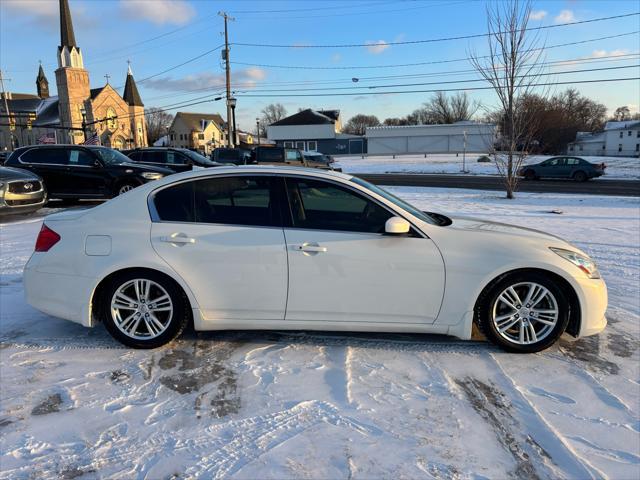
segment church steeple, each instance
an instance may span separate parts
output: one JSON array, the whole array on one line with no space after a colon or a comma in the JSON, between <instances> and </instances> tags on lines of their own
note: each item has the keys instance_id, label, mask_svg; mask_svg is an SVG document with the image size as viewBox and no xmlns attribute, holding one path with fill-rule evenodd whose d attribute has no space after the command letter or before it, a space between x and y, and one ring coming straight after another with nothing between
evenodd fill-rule
<instances>
[{"instance_id":1,"label":"church steeple","mask_svg":"<svg viewBox=\"0 0 640 480\"><path fill-rule=\"evenodd\" d=\"M128 70L125 85L124 91L123 98L130 106L144 106L137 88L132 72L130 64L129 63Z\"/></svg>"},{"instance_id":2,"label":"church steeple","mask_svg":"<svg viewBox=\"0 0 640 480\"><path fill-rule=\"evenodd\" d=\"M38 75L36 81L37 91L38 97L43 98L49 98L49 90L48 81L46 77L41 63L40 63Z\"/></svg>"},{"instance_id":3,"label":"church steeple","mask_svg":"<svg viewBox=\"0 0 640 480\"><path fill-rule=\"evenodd\" d=\"M69 5L67 0L60 0L60 14L61 36L61 47L67 46L68 47L77 47L75 39L73 27Z\"/></svg>"},{"instance_id":4,"label":"church steeple","mask_svg":"<svg viewBox=\"0 0 640 480\"><path fill-rule=\"evenodd\" d=\"M58 62L59 68L64 68L68 67L75 68L84 68L82 55L80 49L76 43L68 0L59 0L60 20L60 34L61 42L58 48Z\"/></svg>"}]
</instances>

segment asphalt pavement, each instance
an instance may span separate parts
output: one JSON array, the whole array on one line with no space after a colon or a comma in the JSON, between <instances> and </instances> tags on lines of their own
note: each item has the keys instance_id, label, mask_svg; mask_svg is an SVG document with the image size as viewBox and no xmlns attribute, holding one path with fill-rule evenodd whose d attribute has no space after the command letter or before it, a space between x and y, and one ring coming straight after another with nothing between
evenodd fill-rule
<instances>
[{"instance_id":1,"label":"asphalt pavement","mask_svg":"<svg viewBox=\"0 0 640 480\"><path fill-rule=\"evenodd\" d=\"M375 184L391 186L411 186L489 190L504 190L502 179L496 176L488 176L457 174L450 175L440 174L386 174L352 173L356 176ZM577 182L570 180L541 180L529 181L522 179L518 184L517 190L523 192L556 193L566 193L640 197L640 180L625 180L598 178L584 182Z\"/></svg>"}]
</instances>

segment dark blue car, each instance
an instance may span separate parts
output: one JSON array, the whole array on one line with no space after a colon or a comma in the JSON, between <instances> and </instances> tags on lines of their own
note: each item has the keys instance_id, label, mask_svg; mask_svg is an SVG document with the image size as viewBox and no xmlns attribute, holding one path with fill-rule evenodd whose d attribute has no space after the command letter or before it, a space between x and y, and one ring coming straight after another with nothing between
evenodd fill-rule
<instances>
[{"instance_id":1,"label":"dark blue car","mask_svg":"<svg viewBox=\"0 0 640 480\"><path fill-rule=\"evenodd\" d=\"M570 179L581 182L604 175L606 166L604 163L598 164L593 164L581 158L566 156L559 156L550 158L538 164L526 165L519 169L518 174L528 180L534 180L542 178L561 178Z\"/></svg>"}]
</instances>

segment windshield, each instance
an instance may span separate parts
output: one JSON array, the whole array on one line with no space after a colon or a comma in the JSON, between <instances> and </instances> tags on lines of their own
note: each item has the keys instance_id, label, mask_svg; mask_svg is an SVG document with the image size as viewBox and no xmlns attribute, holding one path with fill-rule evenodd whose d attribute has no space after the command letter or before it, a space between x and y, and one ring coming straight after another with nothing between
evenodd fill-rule
<instances>
[{"instance_id":1,"label":"windshield","mask_svg":"<svg viewBox=\"0 0 640 480\"><path fill-rule=\"evenodd\" d=\"M201 164L209 164L213 163L207 158L191 150L186 149L180 151L189 157L194 161Z\"/></svg>"},{"instance_id":2,"label":"windshield","mask_svg":"<svg viewBox=\"0 0 640 480\"><path fill-rule=\"evenodd\" d=\"M352 177L351 181L370 190L386 199L415 217L427 223L436 225L440 224L440 222L424 212L387 191L375 185L356 177Z\"/></svg>"},{"instance_id":3,"label":"windshield","mask_svg":"<svg viewBox=\"0 0 640 480\"><path fill-rule=\"evenodd\" d=\"M130 159L119 151L107 148L95 148L93 150L105 164L111 165L115 164L119 164L132 161Z\"/></svg>"}]
</instances>

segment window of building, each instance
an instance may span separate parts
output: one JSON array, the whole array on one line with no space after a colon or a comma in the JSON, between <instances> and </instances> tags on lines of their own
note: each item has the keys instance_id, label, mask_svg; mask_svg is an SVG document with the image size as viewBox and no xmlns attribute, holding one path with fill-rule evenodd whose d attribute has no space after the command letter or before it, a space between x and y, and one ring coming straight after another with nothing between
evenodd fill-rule
<instances>
[{"instance_id":1,"label":"window of building","mask_svg":"<svg viewBox=\"0 0 640 480\"><path fill-rule=\"evenodd\" d=\"M623 138L623 133L621 130L619 133L619 138Z\"/></svg>"},{"instance_id":2,"label":"window of building","mask_svg":"<svg viewBox=\"0 0 640 480\"><path fill-rule=\"evenodd\" d=\"M636 144L635 149L636 152L640 151L640 144Z\"/></svg>"},{"instance_id":3,"label":"window of building","mask_svg":"<svg viewBox=\"0 0 640 480\"><path fill-rule=\"evenodd\" d=\"M174 134L172 134L174 133L170 134L170 140L173 141L174 141Z\"/></svg>"},{"instance_id":4,"label":"window of building","mask_svg":"<svg viewBox=\"0 0 640 480\"><path fill-rule=\"evenodd\" d=\"M316 151L317 149L317 142L315 141L308 141L307 144L307 150L310 151Z\"/></svg>"},{"instance_id":5,"label":"window of building","mask_svg":"<svg viewBox=\"0 0 640 480\"><path fill-rule=\"evenodd\" d=\"M198 135L198 139L200 140L204 140L205 138L205 137L204 133L199 133Z\"/></svg>"},{"instance_id":6,"label":"window of building","mask_svg":"<svg viewBox=\"0 0 640 480\"><path fill-rule=\"evenodd\" d=\"M296 148L302 150L304 150L305 146L305 142L303 141L296 141Z\"/></svg>"},{"instance_id":7,"label":"window of building","mask_svg":"<svg viewBox=\"0 0 640 480\"><path fill-rule=\"evenodd\" d=\"M583 151L583 147L581 144L579 147L580 152L581 151Z\"/></svg>"},{"instance_id":8,"label":"window of building","mask_svg":"<svg viewBox=\"0 0 640 480\"><path fill-rule=\"evenodd\" d=\"M285 141L284 143L284 147L287 148L294 148L294 142L292 141Z\"/></svg>"},{"instance_id":9,"label":"window of building","mask_svg":"<svg viewBox=\"0 0 640 480\"><path fill-rule=\"evenodd\" d=\"M292 214L293 227L310 229L361 232L374 233L383 233L385 223L392 215L389 211L376 203L350 190L328 182L313 180L293 178L286 179L288 197Z\"/></svg>"},{"instance_id":10,"label":"window of building","mask_svg":"<svg viewBox=\"0 0 640 480\"><path fill-rule=\"evenodd\" d=\"M628 136L632 136L632 131L628 131Z\"/></svg>"},{"instance_id":11,"label":"window of building","mask_svg":"<svg viewBox=\"0 0 640 480\"><path fill-rule=\"evenodd\" d=\"M618 152L622 152L622 144L619 144L618 148Z\"/></svg>"},{"instance_id":12,"label":"window of building","mask_svg":"<svg viewBox=\"0 0 640 480\"><path fill-rule=\"evenodd\" d=\"M640 128L636 133L636 137L639 138L640 138Z\"/></svg>"}]
</instances>

